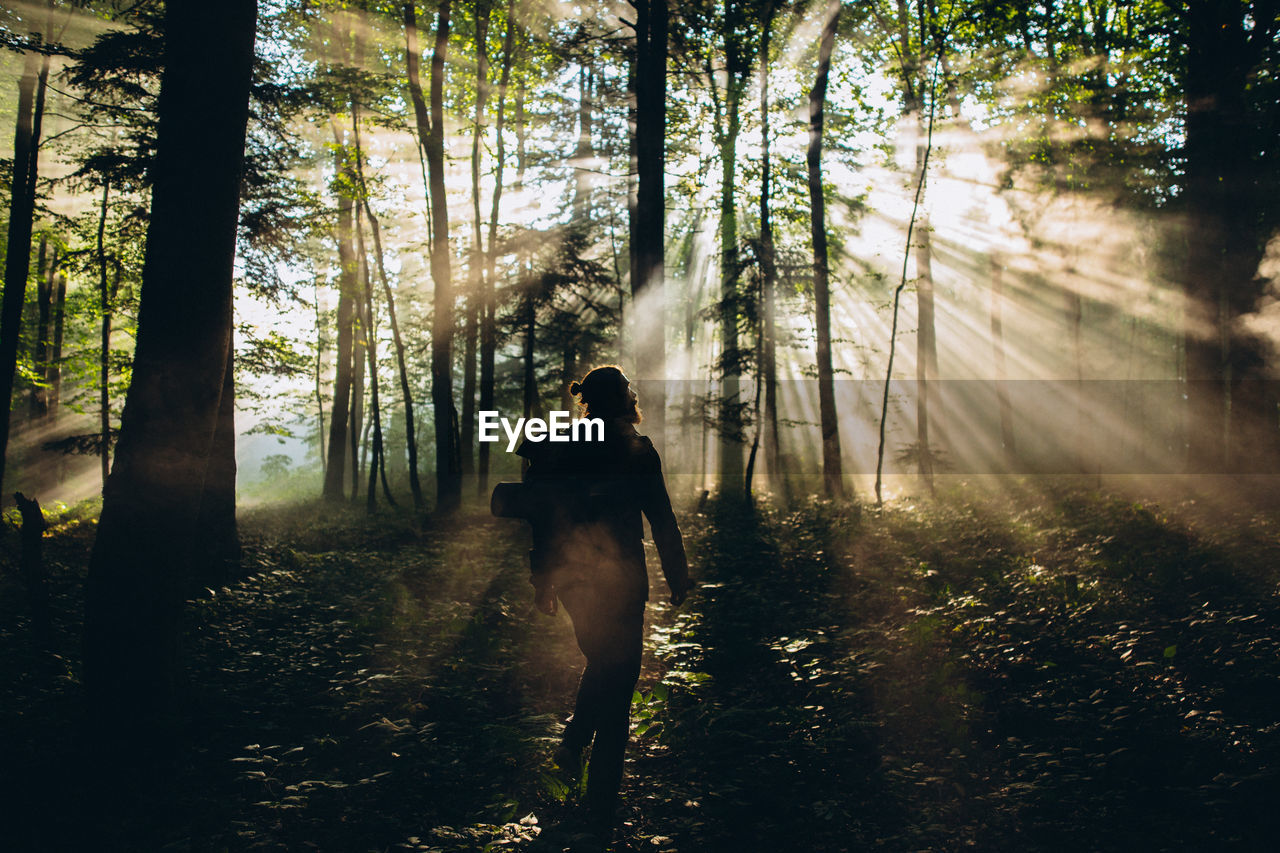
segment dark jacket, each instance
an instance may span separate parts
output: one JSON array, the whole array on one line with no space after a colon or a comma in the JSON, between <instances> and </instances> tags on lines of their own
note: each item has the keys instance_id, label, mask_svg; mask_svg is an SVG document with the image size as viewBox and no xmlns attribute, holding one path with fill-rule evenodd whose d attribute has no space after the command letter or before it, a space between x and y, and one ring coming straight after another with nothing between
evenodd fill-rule
<instances>
[{"instance_id":1,"label":"dark jacket","mask_svg":"<svg viewBox=\"0 0 1280 853\"><path fill-rule=\"evenodd\" d=\"M682 539L664 482L659 456L648 438L638 434L633 425L621 420L606 422L603 442L524 442L516 452L531 461L524 478L537 508L532 519L534 549L531 555L532 583L539 588L549 582L560 588L587 582L609 593L644 600L648 598L648 582L642 539L641 512L649 521L664 574L672 587L683 586L689 574Z\"/></svg>"}]
</instances>

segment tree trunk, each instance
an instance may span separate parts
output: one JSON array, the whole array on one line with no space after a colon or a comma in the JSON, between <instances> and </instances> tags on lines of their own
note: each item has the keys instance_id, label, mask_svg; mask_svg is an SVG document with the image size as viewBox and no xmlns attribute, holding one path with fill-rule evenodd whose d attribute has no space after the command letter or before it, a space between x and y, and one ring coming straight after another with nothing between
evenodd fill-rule
<instances>
[{"instance_id":1,"label":"tree trunk","mask_svg":"<svg viewBox=\"0 0 1280 853\"><path fill-rule=\"evenodd\" d=\"M56 424L60 416L61 384L62 377L61 370L62 363L67 279L65 273L55 269L54 276L53 327L50 363L48 408L52 422Z\"/></svg>"},{"instance_id":2,"label":"tree trunk","mask_svg":"<svg viewBox=\"0 0 1280 853\"><path fill-rule=\"evenodd\" d=\"M319 454L322 467L322 478L327 481L327 471L328 461L326 452L325 431L325 414L322 383L323 355L322 322L319 292L319 278L317 278L314 290L314 300L316 335L316 355L314 367L314 393L317 410Z\"/></svg>"},{"instance_id":3,"label":"tree trunk","mask_svg":"<svg viewBox=\"0 0 1280 853\"><path fill-rule=\"evenodd\" d=\"M496 156L494 186L488 229L488 251L482 291L482 312L480 338L479 409L484 411L494 410L495 393L497 233L504 176L505 148L504 130L506 97L514 55L515 39L515 1L509 0L503 47L503 64L498 90L495 128L496 138ZM490 443L479 444L478 457L478 494L486 495L490 465Z\"/></svg>"},{"instance_id":4,"label":"tree trunk","mask_svg":"<svg viewBox=\"0 0 1280 853\"><path fill-rule=\"evenodd\" d=\"M776 289L777 281L776 250L771 219L771 169L769 75L771 31L776 8L773 0L767 0L762 18L759 79L762 144L760 212L760 252L762 303L759 379L763 381L765 458L769 478L777 481L781 478L778 427L776 337Z\"/></svg>"},{"instance_id":5,"label":"tree trunk","mask_svg":"<svg viewBox=\"0 0 1280 853\"><path fill-rule=\"evenodd\" d=\"M1183 204L1187 213L1186 264L1183 276L1187 308L1186 373L1188 407L1188 466L1193 472L1223 472L1234 466L1232 446L1232 386L1251 357L1233 326L1240 313L1253 310L1257 292L1252 283L1258 259L1257 213L1261 192L1253 175L1256 165L1251 144L1257 138L1251 127L1245 95L1255 45L1244 29L1242 7L1228 2L1187 3L1184 13L1188 41L1185 72L1186 124ZM1269 414L1272 448L1275 438L1273 406ZM1253 29L1267 29L1257 20Z\"/></svg>"},{"instance_id":6,"label":"tree trunk","mask_svg":"<svg viewBox=\"0 0 1280 853\"><path fill-rule=\"evenodd\" d=\"M327 501L341 501L344 497L344 482L349 446L348 429L352 404L356 262L353 240L354 200L347 188L347 180L339 181L338 208L336 234L339 262L335 371L334 393L330 416L328 459L325 472L323 495ZM350 159L340 130L334 121L333 128L337 172L341 175L350 171ZM351 457L353 468L356 459L352 453Z\"/></svg>"},{"instance_id":7,"label":"tree trunk","mask_svg":"<svg viewBox=\"0 0 1280 853\"><path fill-rule=\"evenodd\" d=\"M3 298L0 304L0 489L2 485L10 428L12 395L15 378L21 322L29 271L36 187L32 178L36 172L38 141L35 137L33 123L34 98L39 66L38 54L28 50L24 57L22 76L19 81L7 247Z\"/></svg>"},{"instance_id":8,"label":"tree trunk","mask_svg":"<svg viewBox=\"0 0 1280 853\"><path fill-rule=\"evenodd\" d=\"M232 313L233 266L257 9L254 0L227 0L219 4L173 3L166 6L164 70L158 104L157 152L152 169L152 195L132 382L127 395L114 467L106 489L88 575L84 645L84 675L91 721L119 741L140 734L173 697L179 669L182 601L194 548L199 547L198 520L226 382Z\"/></svg>"},{"instance_id":9,"label":"tree trunk","mask_svg":"<svg viewBox=\"0 0 1280 853\"><path fill-rule=\"evenodd\" d=\"M635 369L645 401L646 431L661 451L664 446L666 397L665 382L665 127L668 24L669 14L667 0L637 0L636 7L635 98L635 151L636 190L631 219L631 296L636 309L632 321L636 362Z\"/></svg>"},{"instance_id":10,"label":"tree trunk","mask_svg":"<svg viewBox=\"0 0 1280 853\"><path fill-rule=\"evenodd\" d=\"M370 453L371 457L366 489L366 510L371 515L376 509L376 498L379 470L385 471L385 454L381 418L377 356L377 331L374 311L373 288L362 230L357 239L359 252L362 259L364 308L361 326L364 331L370 381L370 416L372 423L372 441ZM387 486L384 472L383 477L384 490L390 504L394 506L395 502ZM357 147L358 158L360 153Z\"/></svg>"},{"instance_id":11,"label":"tree trunk","mask_svg":"<svg viewBox=\"0 0 1280 853\"><path fill-rule=\"evenodd\" d=\"M592 75L589 67L583 66L579 68L578 129L578 137L573 157L574 169L574 191L572 205L572 221L579 226L585 226L588 219L588 199L590 187L590 181L588 165L593 155L591 137L592 129L591 85ZM644 2L646 10L649 4ZM637 15L641 14L637 6ZM637 27L642 25L637 20Z\"/></svg>"},{"instance_id":12,"label":"tree trunk","mask_svg":"<svg viewBox=\"0 0 1280 853\"><path fill-rule=\"evenodd\" d=\"M482 153L481 142L484 135L484 117L488 94L488 57L487 44L491 10L488 2L477 2L476 7L476 102L472 138L471 161L473 242L469 265L470 286L467 294L464 345L463 411L460 440L461 470L464 476L474 475L475 469L472 447L475 443L477 366L476 362L479 328L486 305L483 296L485 288L485 255L483 247L483 221L481 213L481 188L480 184Z\"/></svg>"},{"instance_id":13,"label":"tree trunk","mask_svg":"<svg viewBox=\"0 0 1280 853\"><path fill-rule=\"evenodd\" d=\"M1007 385L1007 372L1003 330L1003 307L1004 297L1003 266L999 257L993 254L990 259L991 283L990 322L995 370L996 389L1001 431L1001 443L1007 461L1012 462L1016 460L1016 446L1013 425L1012 408Z\"/></svg>"},{"instance_id":14,"label":"tree trunk","mask_svg":"<svg viewBox=\"0 0 1280 853\"><path fill-rule=\"evenodd\" d=\"M396 355L401 392L404 403L409 482L415 509L423 509L424 501L417 466L416 421L404 345L400 330L395 307L394 296L389 284L384 265L379 223L366 202L365 210L370 222L379 275L383 287Z\"/></svg>"},{"instance_id":15,"label":"tree trunk","mask_svg":"<svg viewBox=\"0 0 1280 853\"><path fill-rule=\"evenodd\" d=\"M722 431L719 448L720 476L723 493L740 494L744 477L741 437L741 419L738 415L740 385L737 290L739 276L738 239L736 202L736 145L740 127L741 84L730 69L725 92L723 125L718 132L722 174L720 198L720 257L721 291L720 326L723 364L721 395L727 406L722 413Z\"/></svg>"},{"instance_id":16,"label":"tree trunk","mask_svg":"<svg viewBox=\"0 0 1280 853\"><path fill-rule=\"evenodd\" d=\"M536 334L536 306L532 295L525 295L523 302L521 319L524 335L522 358L523 372L522 379L524 416L526 420L534 416L539 410L535 370Z\"/></svg>"},{"instance_id":17,"label":"tree trunk","mask_svg":"<svg viewBox=\"0 0 1280 853\"><path fill-rule=\"evenodd\" d=\"M110 183L109 179L104 181L97 234L97 260L99 276L100 330L99 389L99 430L100 444L99 451L102 488L106 488L109 473L110 459L110 347L113 313L113 293L108 283L107 260L105 249L105 233L109 199Z\"/></svg>"},{"instance_id":18,"label":"tree trunk","mask_svg":"<svg viewBox=\"0 0 1280 853\"><path fill-rule=\"evenodd\" d=\"M49 336L52 307L52 281L57 261L55 248L52 258L49 253L49 240L47 233L41 235L37 257L37 313L36 336L33 361L39 384L33 390L30 401L30 415L33 420L43 419L48 413Z\"/></svg>"},{"instance_id":19,"label":"tree trunk","mask_svg":"<svg viewBox=\"0 0 1280 853\"><path fill-rule=\"evenodd\" d=\"M236 433L235 424L235 369L233 340L229 328L225 372L215 431L202 494L197 528L201 546L197 551L196 574L190 594L195 594L206 587L217 589L239 577L241 546L237 530L236 501L237 463L235 452Z\"/></svg>"},{"instance_id":20,"label":"tree trunk","mask_svg":"<svg viewBox=\"0 0 1280 853\"><path fill-rule=\"evenodd\" d=\"M917 428L918 472L930 492L934 492L934 477L933 454L930 441L930 409L932 382L937 376L937 357L930 221L927 212L921 215L919 229L919 242L916 247L918 312L916 373L917 385ZM923 164L923 147L917 143L917 167Z\"/></svg>"},{"instance_id":21,"label":"tree trunk","mask_svg":"<svg viewBox=\"0 0 1280 853\"><path fill-rule=\"evenodd\" d=\"M367 186L363 173L361 146L358 125L354 128L356 149L356 165L364 213L369 220L379 277L387 304L387 309L396 355L399 379L405 410L405 424L409 481L415 509L422 510L424 503L417 467L416 422L412 393L408 375L405 349L396 313L394 295L390 287L384 264L379 221L375 215L368 200ZM385 452L382 461L385 488ZM388 492L389 502L393 503Z\"/></svg>"},{"instance_id":22,"label":"tree trunk","mask_svg":"<svg viewBox=\"0 0 1280 853\"><path fill-rule=\"evenodd\" d=\"M352 386L350 412L351 490L350 501L354 504L359 500L361 483L366 462L367 441L366 426L364 421L365 367L368 349L361 284L366 274L366 260L359 248L358 236L361 230L361 212L357 206L354 218L354 228L356 246L355 287L353 298Z\"/></svg>"},{"instance_id":23,"label":"tree trunk","mask_svg":"<svg viewBox=\"0 0 1280 853\"><path fill-rule=\"evenodd\" d=\"M809 193L810 197L817 343L817 364L824 484L827 496L838 497L843 495L843 477L837 415L835 403L831 335L828 253L821 165L821 154L825 101L839 9L839 5L834 4L828 10L820 43L817 77L809 95L809 139L807 155Z\"/></svg>"},{"instance_id":24,"label":"tree trunk","mask_svg":"<svg viewBox=\"0 0 1280 853\"><path fill-rule=\"evenodd\" d=\"M430 97L431 125L426 147L434 228L431 266L435 292L433 316L431 369L433 405L436 432L437 474L437 509L446 512L456 509L460 501L461 483L458 424L452 389L452 349L454 298L448 237L449 225L444 170L443 88L452 0L444 0L440 3L431 68Z\"/></svg>"}]
</instances>

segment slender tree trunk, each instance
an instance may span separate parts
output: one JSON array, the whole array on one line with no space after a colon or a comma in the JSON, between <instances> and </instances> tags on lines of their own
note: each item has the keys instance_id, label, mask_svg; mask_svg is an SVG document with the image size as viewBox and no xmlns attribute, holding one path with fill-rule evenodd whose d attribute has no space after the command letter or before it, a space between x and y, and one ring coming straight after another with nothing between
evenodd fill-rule
<instances>
[{"instance_id":1,"label":"slender tree trunk","mask_svg":"<svg viewBox=\"0 0 1280 853\"><path fill-rule=\"evenodd\" d=\"M480 351L479 407L483 411L493 411L495 398L496 315L496 286L497 234L503 185L505 158L505 142L504 133L506 97L514 55L516 24L515 20L516 6L514 0L509 0L506 13L507 17L503 46L503 62L498 91L495 126L496 140L496 157L493 194L488 227L488 242L487 265L482 288L483 311L481 320ZM480 443L478 454L478 492L482 495L486 494L490 467L490 443Z\"/></svg>"},{"instance_id":2,"label":"slender tree trunk","mask_svg":"<svg viewBox=\"0 0 1280 853\"><path fill-rule=\"evenodd\" d=\"M1080 473L1086 473L1086 405L1084 397L1083 364L1083 300L1078 288L1069 285L1065 297L1065 312L1071 346L1071 366L1074 382L1076 421L1071 451L1073 467ZM1069 270L1073 274L1077 272L1076 264L1072 264Z\"/></svg>"},{"instance_id":3,"label":"slender tree trunk","mask_svg":"<svg viewBox=\"0 0 1280 853\"><path fill-rule=\"evenodd\" d=\"M110 179L104 181L97 234L97 261L99 276L100 331L99 388L99 429L100 443L99 452L102 487L106 488L109 473L110 457L110 348L113 313L113 293L108 283L107 260L105 249L105 233L109 201Z\"/></svg>"},{"instance_id":4,"label":"slender tree trunk","mask_svg":"<svg viewBox=\"0 0 1280 853\"><path fill-rule=\"evenodd\" d=\"M777 278L776 251L771 218L771 160L769 74L771 31L776 8L773 0L767 0L762 18L759 83L762 145L760 212L760 252L762 300L761 338L759 373L763 382L765 459L769 477L777 481L781 477L779 453L776 340L776 292Z\"/></svg>"},{"instance_id":5,"label":"slender tree trunk","mask_svg":"<svg viewBox=\"0 0 1280 853\"><path fill-rule=\"evenodd\" d=\"M415 509L421 510L425 505L417 468L416 421L404 345L396 313L394 295L390 287L384 264L379 221L375 215L369 202L366 182L363 173L361 148L358 125L354 129L357 156L356 165L364 212L369 221L379 278L383 288L396 356L401 392L405 410L405 424L409 481ZM385 457L381 464L385 472ZM389 502L394 503L388 494Z\"/></svg>"},{"instance_id":6,"label":"slender tree trunk","mask_svg":"<svg viewBox=\"0 0 1280 853\"><path fill-rule=\"evenodd\" d=\"M1012 462L1016 460L1016 446L1013 426L1012 407L1008 391L1006 359L1003 330L1003 307L1004 297L1003 266L999 257L993 254L990 259L991 283L990 322L995 370L997 401L999 409L1002 448L1008 461Z\"/></svg>"},{"instance_id":7,"label":"slender tree trunk","mask_svg":"<svg viewBox=\"0 0 1280 853\"><path fill-rule=\"evenodd\" d=\"M761 421L761 406L763 387L763 382L757 376L752 407L754 428L753 437L748 456L744 479L744 497L748 502L752 500L753 494L753 479L756 466L762 433L764 426ZM756 362L758 366L763 358L763 335L758 333L756 337Z\"/></svg>"},{"instance_id":8,"label":"slender tree trunk","mask_svg":"<svg viewBox=\"0 0 1280 853\"><path fill-rule=\"evenodd\" d=\"M339 183L336 237L339 259L338 290L334 394L330 415L328 454L323 493L328 501L341 501L344 497L344 482L349 444L348 428L352 409L356 259L353 243L354 202L345 179ZM334 121L333 128L335 143L336 168L339 174L349 174L351 168L349 155L341 131ZM351 454L353 468L356 457Z\"/></svg>"},{"instance_id":9,"label":"slender tree trunk","mask_svg":"<svg viewBox=\"0 0 1280 853\"><path fill-rule=\"evenodd\" d=\"M521 76L518 81L515 103L516 161L517 166L516 185L517 189L523 189L528 159L527 148L528 129L525 109L526 97L526 80Z\"/></svg>"},{"instance_id":10,"label":"slender tree trunk","mask_svg":"<svg viewBox=\"0 0 1280 853\"><path fill-rule=\"evenodd\" d=\"M467 478L475 473L474 459L471 448L475 441L478 342L480 315L483 310L478 293L479 283L474 273L470 273L472 286L465 296L465 318L463 326L462 360L463 364L462 413L460 432L460 453L459 462L461 474ZM470 260L474 263L477 257L473 251Z\"/></svg>"},{"instance_id":11,"label":"slender tree trunk","mask_svg":"<svg viewBox=\"0 0 1280 853\"><path fill-rule=\"evenodd\" d=\"M59 270L54 270L54 286L52 347L50 361L48 408L52 422L56 424L60 416L63 346L67 279L65 274Z\"/></svg>"},{"instance_id":12,"label":"slender tree trunk","mask_svg":"<svg viewBox=\"0 0 1280 853\"><path fill-rule=\"evenodd\" d=\"M439 8L434 51L432 56L430 92L431 126L426 149L431 191L432 216L434 228L431 268L435 288L431 361L433 406L436 431L437 471L437 508L445 513L456 509L460 501L461 471L459 464L459 434L452 388L452 345L454 302L450 253L448 242L449 226L444 170L443 88L452 0L443 0Z\"/></svg>"},{"instance_id":13,"label":"slender tree trunk","mask_svg":"<svg viewBox=\"0 0 1280 853\"><path fill-rule=\"evenodd\" d=\"M220 4L172 3L166 6L164 71L159 96L157 146L132 381L126 399L121 432L89 566L84 643L84 678L91 719L101 734L125 743L137 736L172 699L179 669L182 602L194 549L200 547L198 521L226 383L232 312L232 278L256 17L255 0L225 0Z\"/></svg>"},{"instance_id":14,"label":"slender tree trunk","mask_svg":"<svg viewBox=\"0 0 1280 853\"><path fill-rule=\"evenodd\" d=\"M744 476L741 437L741 419L737 413L740 384L737 290L739 277L738 237L736 199L736 147L740 126L741 87L731 70L725 92L725 125L720 134L719 150L722 166L722 177L720 199L720 249L721 295L720 326L722 342L721 356L724 361L721 395L728 407L723 414L719 456L722 490L730 495L741 491Z\"/></svg>"},{"instance_id":15,"label":"slender tree trunk","mask_svg":"<svg viewBox=\"0 0 1280 853\"><path fill-rule=\"evenodd\" d=\"M463 408L460 442L462 475L469 476L476 472L472 450L475 442L477 374L477 352L479 329L485 307L483 295L485 288L485 255L483 247L483 221L481 213L481 172L485 111L488 95L488 55L487 44L491 10L489 2L476 2L476 103L472 137L471 160L473 244L469 262L469 288L466 299L466 317L464 327L464 347Z\"/></svg>"},{"instance_id":16,"label":"slender tree trunk","mask_svg":"<svg viewBox=\"0 0 1280 853\"><path fill-rule=\"evenodd\" d=\"M317 278L314 294L314 298L316 333L316 355L314 373L314 389L318 420L318 431L319 453L322 469L322 474L327 476L327 469L328 461L326 453L325 434L325 413L323 396L322 379L323 354L322 323L319 292L319 282Z\"/></svg>"},{"instance_id":17,"label":"slender tree trunk","mask_svg":"<svg viewBox=\"0 0 1280 853\"><path fill-rule=\"evenodd\" d=\"M839 9L839 4L832 4L828 9L820 43L818 69L815 83L809 94L809 140L807 156L813 251L814 288L816 309L817 363L824 485L828 496L841 497L844 489L837 414L835 403L831 334L828 253L821 165L821 152L825 102Z\"/></svg>"},{"instance_id":18,"label":"slender tree trunk","mask_svg":"<svg viewBox=\"0 0 1280 853\"><path fill-rule=\"evenodd\" d=\"M636 0L635 107L634 149L636 178L635 202L631 218L631 296L636 309L632 321L635 346L636 370L646 402L646 432L662 450L664 446L666 397L665 369L665 128L668 25L669 14L667 0ZM585 131L589 148L589 127Z\"/></svg>"},{"instance_id":19,"label":"slender tree trunk","mask_svg":"<svg viewBox=\"0 0 1280 853\"><path fill-rule=\"evenodd\" d=\"M523 370L523 412L526 419L533 417L539 409L535 370L536 334L536 306L532 295L525 295L523 302L521 320L524 334L522 360Z\"/></svg>"},{"instance_id":20,"label":"slender tree trunk","mask_svg":"<svg viewBox=\"0 0 1280 853\"><path fill-rule=\"evenodd\" d=\"M351 472L351 491L350 500L353 504L359 501L360 485L363 478L368 436L365 431L364 412L365 388L365 365L368 351L367 330L362 306L363 298L360 284L367 273L366 260L359 248L359 235L361 231L361 212L357 206L354 218L354 228L356 247L356 289L353 293L353 319L352 388L350 416Z\"/></svg>"},{"instance_id":21,"label":"slender tree trunk","mask_svg":"<svg viewBox=\"0 0 1280 853\"><path fill-rule=\"evenodd\" d=\"M363 263L363 291L364 309L361 325L365 332L366 347L370 380L370 416L372 423L372 440L370 452L371 457L366 490L366 509L371 515L376 509L376 498L379 470L385 471L385 455L381 417L377 355L377 332L370 267L368 260L362 230L358 237L358 247ZM389 503L394 506L395 502L386 486L385 472L383 475L383 485Z\"/></svg>"},{"instance_id":22,"label":"slender tree trunk","mask_svg":"<svg viewBox=\"0 0 1280 853\"><path fill-rule=\"evenodd\" d=\"M594 154L591 139L592 128L591 85L592 76L590 68L584 65L579 68L578 79L579 87L578 110L578 137L573 157L574 167L574 192L572 206L574 223L580 226L585 226L588 219L588 198L590 189L589 164Z\"/></svg>"},{"instance_id":23,"label":"slender tree trunk","mask_svg":"<svg viewBox=\"0 0 1280 853\"><path fill-rule=\"evenodd\" d=\"M19 81L8 233L3 299L0 303L0 484L2 484L10 429L12 399L22 315L29 271L36 187L32 178L36 171L38 140L35 136L33 122L34 98L39 70L39 56L28 50L24 57L22 76Z\"/></svg>"},{"instance_id":24,"label":"slender tree trunk","mask_svg":"<svg viewBox=\"0 0 1280 853\"><path fill-rule=\"evenodd\" d=\"M49 336L52 307L52 279L56 269L56 248L50 258L48 233L41 235L37 257L37 323L34 353L34 365L39 384L33 391L30 402L30 415L33 420L42 419L48 415Z\"/></svg>"},{"instance_id":25,"label":"slender tree trunk","mask_svg":"<svg viewBox=\"0 0 1280 853\"><path fill-rule=\"evenodd\" d=\"M934 477L933 454L930 442L930 410L932 382L937 376L937 357L930 221L927 212L920 216L919 241L916 248L918 313L916 375L917 381L917 426L918 472L930 491L934 492ZM917 167L923 163L923 148L917 144Z\"/></svg>"}]
</instances>

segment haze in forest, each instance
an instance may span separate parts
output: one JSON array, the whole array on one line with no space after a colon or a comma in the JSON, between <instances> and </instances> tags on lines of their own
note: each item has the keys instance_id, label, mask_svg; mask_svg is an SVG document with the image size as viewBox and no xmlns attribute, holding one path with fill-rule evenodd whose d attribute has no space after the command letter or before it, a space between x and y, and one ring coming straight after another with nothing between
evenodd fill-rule
<instances>
[{"instance_id":1,"label":"haze in forest","mask_svg":"<svg viewBox=\"0 0 1280 853\"><path fill-rule=\"evenodd\" d=\"M432 239L445 240L455 296L451 368L466 494L478 491L475 413L486 384L495 409L514 417L568 406L565 384L595 364L619 362L638 383L678 492L742 487L753 442L752 488L800 494L821 485L823 459L808 153L814 104L825 110L819 162L830 270L830 374L843 478L853 493L869 495L881 462L891 494L937 477L1018 474L1153 475L1274 469L1276 294L1275 186L1273 24L1250 6L1215 43L1196 15L1131 4L870 3L839 9L835 4L728 3L672 6L665 55L662 286L633 283L637 62L633 7L487 2L454 5L445 49L435 43L436 7L417 10L418 70L407 70L404 9L398 5L262 3L236 266L236 446L241 500L314 497L328 466L353 467L328 449L338 384L356 388L340 415L359 434L355 477L343 488L363 498L372 449L373 390L361 341L376 343L381 439L391 493L408 491L404 391L417 403L417 468L434 477ZM141 280L162 24L157 10L120 4L9 3L3 20L11 45L49 30L38 189L8 464L11 485L71 504L102 489L102 430L116 430L127 384ZM443 53L441 150L448 235L433 235L427 159L409 76L428 97L435 53ZM7 51L1 123L14 122L24 57ZM368 287L374 334L366 338L355 310L340 320L342 293ZM830 80L820 104L813 100L824 31L831 29ZM60 356L51 354L55 282L66 282ZM490 480L518 475L515 458L497 451ZM655 337L664 344L658 374L641 365ZM343 351L341 324L356 322L353 356ZM390 327L389 307L397 310L403 360ZM110 357L101 346L104 313L110 313ZM56 372L60 397L47 403Z\"/></svg>"}]
</instances>

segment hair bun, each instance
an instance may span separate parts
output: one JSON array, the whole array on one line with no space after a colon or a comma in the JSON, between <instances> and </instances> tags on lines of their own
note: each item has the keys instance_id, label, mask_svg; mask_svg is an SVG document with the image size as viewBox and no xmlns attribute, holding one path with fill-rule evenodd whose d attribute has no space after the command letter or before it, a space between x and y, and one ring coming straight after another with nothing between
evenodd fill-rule
<instances>
[{"instance_id":1,"label":"hair bun","mask_svg":"<svg viewBox=\"0 0 1280 853\"><path fill-rule=\"evenodd\" d=\"M580 394L582 390L582 386L581 382L574 381L569 384L569 390L571 394L576 395Z\"/></svg>"}]
</instances>

